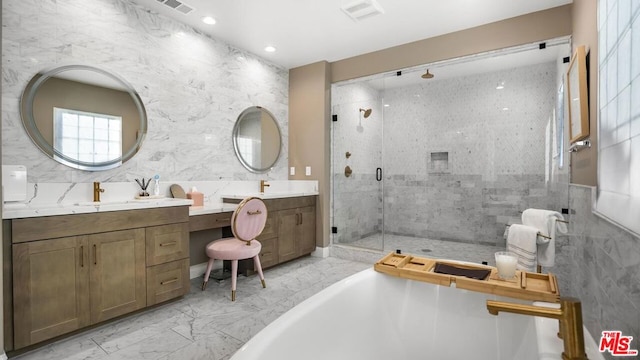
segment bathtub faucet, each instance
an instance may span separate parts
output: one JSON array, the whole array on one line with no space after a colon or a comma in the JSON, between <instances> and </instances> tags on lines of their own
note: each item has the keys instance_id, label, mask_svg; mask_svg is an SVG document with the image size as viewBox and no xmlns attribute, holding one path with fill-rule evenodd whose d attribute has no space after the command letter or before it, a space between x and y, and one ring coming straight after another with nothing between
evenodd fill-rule
<instances>
[{"instance_id":1,"label":"bathtub faucet","mask_svg":"<svg viewBox=\"0 0 640 360\"><path fill-rule=\"evenodd\" d=\"M487 308L490 314L497 315L501 311L525 315L538 316L555 319L559 320L559 331L558 336L563 340L564 348L562 355L562 360L586 360L587 358L585 353L581 304L579 300L574 298L560 298L560 309L512 303L487 300Z\"/></svg>"}]
</instances>

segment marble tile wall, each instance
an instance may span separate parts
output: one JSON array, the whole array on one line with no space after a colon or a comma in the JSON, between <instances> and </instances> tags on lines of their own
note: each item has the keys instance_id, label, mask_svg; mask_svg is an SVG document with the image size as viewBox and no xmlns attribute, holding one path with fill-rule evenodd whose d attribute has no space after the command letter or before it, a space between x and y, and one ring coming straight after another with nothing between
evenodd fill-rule
<instances>
[{"instance_id":1,"label":"marble tile wall","mask_svg":"<svg viewBox=\"0 0 640 360\"><path fill-rule=\"evenodd\" d=\"M562 295L578 297L582 302L584 323L594 338L599 339L603 330L621 330L625 336L633 336L632 348L640 350L640 239L592 213L593 195L594 188L572 184L569 189L570 193L569 235L557 243L557 266L549 270L558 275Z\"/></svg>"},{"instance_id":2,"label":"marble tile wall","mask_svg":"<svg viewBox=\"0 0 640 360\"><path fill-rule=\"evenodd\" d=\"M481 175L432 174L425 179L412 175L395 175L385 179L385 210L384 227L385 233L451 241L501 246L505 245L504 233L506 224L519 222L520 212L527 208L546 208L551 209L555 206L549 197L543 175L498 175L495 181L483 181Z\"/></svg>"},{"instance_id":3,"label":"marble tile wall","mask_svg":"<svg viewBox=\"0 0 640 360\"><path fill-rule=\"evenodd\" d=\"M26 164L31 183L53 182L130 181L137 177L160 174L163 179L186 180L230 180L287 179L288 113L288 71L254 55L235 48L223 42L205 35L187 26L123 0L4 0L2 15L2 164ZM125 79L137 90L146 108L149 130L140 152L119 168L98 173L75 170L60 164L43 155L28 138L21 124L19 113L19 99L23 89L32 76L42 69L75 63L95 66L116 74ZM252 174L244 169L234 155L231 134L237 117L246 107L260 105L270 110L276 117L283 136L281 156L271 172L265 175Z\"/></svg>"},{"instance_id":4,"label":"marble tile wall","mask_svg":"<svg viewBox=\"0 0 640 360\"><path fill-rule=\"evenodd\" d=\"M333 113L339 115L339 121L333 124L334 223L350 229L335 236L337 243L353 241L379 230L371 219L371 215L381 213L380 196L384 199L384 232L392 234L504 246L504 225L518 219L522 210L532 207L560 210L567 205L567 196L549 197L550 193L566 193L566 186L552 187L546 176L552 154L546 145L547 128L556 105L558 63L552 62L490 73L439 80L406 87L378 90L360 81L332 87ZM357 170L363 167L366 174L348 179L340 174L346 164ZM374 120L357 118L359 107L374 107ZM384 189L376 185L373 167L384 167ZM384 119L376 117L376 105L384 102ZM358 155L347 160L343 155L346 148ZM496 90L497 82L504 82L505 89ZM554 177L563 176L556 171Z\"/></svg>"}]
</instances>

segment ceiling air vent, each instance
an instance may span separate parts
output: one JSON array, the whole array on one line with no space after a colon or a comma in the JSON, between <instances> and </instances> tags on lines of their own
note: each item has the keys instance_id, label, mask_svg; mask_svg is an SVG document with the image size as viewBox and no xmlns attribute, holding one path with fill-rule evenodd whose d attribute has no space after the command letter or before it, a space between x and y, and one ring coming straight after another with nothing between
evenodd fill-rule
<instances>
[{"instance_id":1,"label":"ceiling air vent","mask_svg":"<svg viewBox=\"0 0 640 360\"><path fill-rule=\"evenodd\" d=\"M158 2L160 2L173 9L184 14L189 14L192 10L193 12L194 8L182 2L175 0L158 0Z\"/></svg>"},{"instance_id":2,"label":"ceiling air vent","mask_svg":"<svg viewBox=\"0 0 640 360\"><path fill-rule=\"evenodd\" d=\"M356 0L344 4L341 8L342 11L355 21L359 21L373 16L380 15L384 13L384 11L380 5L374 0Z\"/></svg>"}]
</instances>

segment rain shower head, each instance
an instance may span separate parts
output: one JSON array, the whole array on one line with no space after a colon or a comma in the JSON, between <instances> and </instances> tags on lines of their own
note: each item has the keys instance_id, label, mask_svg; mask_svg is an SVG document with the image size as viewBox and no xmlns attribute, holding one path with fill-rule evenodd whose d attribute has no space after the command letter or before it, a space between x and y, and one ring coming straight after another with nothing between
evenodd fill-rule
<instances>
[{"instance_id":1,"label":"rain shower head","mask_svg":"<svg viewBox=\"0 0 640 360\"><path fill-rule=\"evenodd\" d=\"M360 112L364 112L364 118L368 118L371 114L372 113L372 109L366 109L360 108L359 110Z\"/></svg>"},{"instance_id":2,"label":"rain shower head","mask_svg":"<svg viewBox=\"0 0 640 360\"><path fill-rule=\"evenodd\" d=\"M424 79L430 79L434 77L434 75L430 73L428 69L427 69L426 73L420 76Z\"/></svg>"}]
</instances>

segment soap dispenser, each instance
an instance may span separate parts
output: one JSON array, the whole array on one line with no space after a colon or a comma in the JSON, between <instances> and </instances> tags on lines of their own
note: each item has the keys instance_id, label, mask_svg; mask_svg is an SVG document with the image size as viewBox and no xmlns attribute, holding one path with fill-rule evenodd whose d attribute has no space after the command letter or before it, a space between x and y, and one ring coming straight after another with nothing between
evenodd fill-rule
<instances>
[{"instance_id":1,"label":"soap dispenser","mask_svg":"<svg viewBox=\"0 0 640 360\"><path fill-rule=\"evenodd\" d=\"M160 195L160 187L159 183L160 177L157 173L154 177L155 182L154 189L154 195L155 197L159 197Z\"/></svg>"},{"instance_id":2,"label":"soap dispenser","mask_svg":"<svg viewBox=\"0 0 640 360\"><path fill-rule=\"evenodd\" d=\"M191 188L191 191L186 194L188 199L192 199L193 201L193 206L203 206L204 204L204 197L203 193L197 191L196 187L195 186Z\"/></svg>"}]
</instances>

